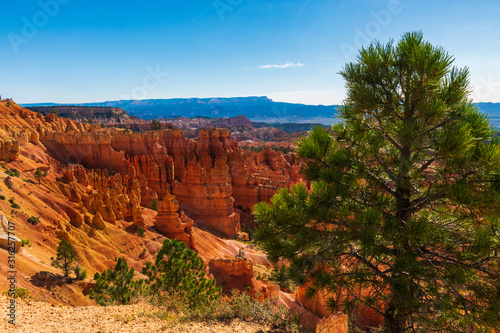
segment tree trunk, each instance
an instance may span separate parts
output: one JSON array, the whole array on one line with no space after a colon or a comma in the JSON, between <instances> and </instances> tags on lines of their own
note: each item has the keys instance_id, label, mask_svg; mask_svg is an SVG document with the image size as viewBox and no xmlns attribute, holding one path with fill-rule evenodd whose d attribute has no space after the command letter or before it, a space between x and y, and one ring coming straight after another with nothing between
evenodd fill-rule
<instances>
[{"instance_id":1,"label":"tree trunk","mask_svg":"<svg viewBox=\"0 0 500 333\"><path fill-rule=\"evenodd\" d=\"M385 312L384 319L384 332L389 333L401 333L405 332L408 327L407 322L408 324L408 317L403 314L395 314L395 305L391 302Z\"/></svg>"}]
</instances>

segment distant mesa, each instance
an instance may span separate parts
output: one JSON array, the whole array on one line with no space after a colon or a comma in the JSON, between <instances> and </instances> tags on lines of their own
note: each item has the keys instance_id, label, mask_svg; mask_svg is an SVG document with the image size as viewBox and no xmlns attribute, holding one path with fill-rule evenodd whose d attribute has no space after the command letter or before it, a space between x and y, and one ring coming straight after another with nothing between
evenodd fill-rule
<instances>
[{"instance_id":1,"label":"distant mesa","mask_svg":"<svg viewBox=\"0 0 500 333\"><path fill-rule=\"evenodd\" d=\"M124 109L119 107L97 106L58 105L51 105L47 106L31 106L26 108L32 111L39 112L45 116L55 113L58 116L70 119L74 121L98 124L103 124L107 126L126 125L126 127L132 128L136 127L138 129L144 127L148 122L136 117L129 116Z\"/></svg>"}]
</instances>

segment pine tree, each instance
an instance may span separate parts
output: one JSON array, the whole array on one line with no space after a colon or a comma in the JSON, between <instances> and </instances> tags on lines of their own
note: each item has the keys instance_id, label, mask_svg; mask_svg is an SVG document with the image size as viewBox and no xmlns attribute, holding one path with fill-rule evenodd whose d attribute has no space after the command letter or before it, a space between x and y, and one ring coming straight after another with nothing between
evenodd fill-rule
<instances>
[{"instance_id":1,"label":"pine tree","mask_svg":"<svg viewBox=\"0 0 500 333\"><path fill-rule=\"evenodd\" d=\"M153 198L155 199L152 199L150 206L151 209L155 211L158 211L158 203L157 199Z\"/></svg>"},{"instance_id":2,"label":"pine tree","mask_svg":"<svg viewBox=\"0 0 500 333\"><path fill-rule=\"evenodd\" d=\"M162 130L163 128L163 126L161 122L157 120L152 120L150 126L151 130Z\"/></svg>"},{"instance_id":3,"label":"pine tree","mask_svg":"<svg viewBox=\"0 0 500 333\"><path fill-rule=\"evenodd\" d=\"M63 269L64 277L68 278L71 271L76 260L76 256L70 243L63 239L60 242L58 246L56 259L53 266Z\"/></svg>"},{"instance_id":4,"label":"pine tree","mask_svg":"<svg viewBox=\"0 0 500 333\"><path fill-rule=\"evenodd\" d=\"M194 251L187 248L185 243L175 239L171 240L165 239L161 248L157 255L154 265L149 262L142 268L142 273L148 276L148 281L151 293L160 299L164 296L175 295L182 298L190 308L200 307L218 299L221 290L215 286L215 280L209 280L205 277L204 264Z\"/></svg>"},{"instance_id":5,"label":"pine tree","mask_svg":"<svg viewBox=\"0 0 500 333\"><path fill-rule=\"evenodd\" d=\"M137 296L142 288L144 280L139 280L133 281L135 271L133 267L129 267L125 259L118 257L114 270L108 269L102 272L101 274L95 272L94 279L96 284L94 288L91 289L90 298L95 300L98 304L103 305L117 303L122 305L129 304L133 297Z\"/></svg>"},{"instance_id":6,"label":"pine tree","mask_svg":"<svg viewBox=\"0 0 500 333\"><path fill-rule=\"evenodd\" d=\"M41 178L45 177L47 174L47 172L45 171L43 171L39 168L37 168L34 174L35 178L37 178L39 182L40 185L41 183Z\"/></svg>"},{"instance_id":7,"label":"pine tree","mask_svg":"<svg viewBox=\"0 0 500 333\"><path fill-rule=\"evenodd\" d=\"M329 305L332 310L354 311L360 305L371 308L384 317L384 331L389 332L484 332L500 328L500 223L497 217L500 206L500 145L486 115L480 113L468 98L470 90L468 69L452 67L453 59L445 50L424 41L421 32L406 33L398 43L390 42L386 45L376 42L361 50L356 61L346 65L340 73L346 81L347 97L339 111L340 122L329 131L318 127L299 143L297 153L306 163L303 173L313 183L310 191L300 184L291 190L283 190L273 197L270 204L260 203L254 209L256 221L261 225L256 237L272 261L287 260L291 263L287 273L298 284L307 284L309 297L318 292L330 292Z\"/></svg>"}]
</instances>

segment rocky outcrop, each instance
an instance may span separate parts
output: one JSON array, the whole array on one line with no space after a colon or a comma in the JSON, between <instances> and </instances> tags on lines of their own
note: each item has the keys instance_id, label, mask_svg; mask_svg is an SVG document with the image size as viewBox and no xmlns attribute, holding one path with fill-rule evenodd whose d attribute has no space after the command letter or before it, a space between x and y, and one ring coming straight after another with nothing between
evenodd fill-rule
<instances>
[{"instance_id":1,"label":"rocky outcrop","mask_svg":"<svg viewBox=\"0 0 500 333\"><path fill-rule=\"evenodd\" d=\"M92 226L97 229L101 230L105 228L104 220L99 212L97 212L92 221Z\"/></svg>"},{"instance_id":2,"label":"rocky outcrop","mask_svg":"<svg viewBox=\"0 0 500 333\"><path fill-rule=\"evenodd\" d=\"M192 219L188 218L182 211L180 218L178 212L179 204L173 195L167 194L162 200L158 202L158 213L155 219L155 226L157 230L165 236L171 239L176 239L185 242L188 247L195 250L195 244L194 237L192 234L192 227L194 223Z\"/></svg>"},{"instance_id":3,"label":"rocky outcrop","mask_svg":"<svg viewBox=\"0 0 500 333\"><path fill-rule=\"evenodd\" d=\"M5 216L0 215L0 247L10 252L15 252L13 253L19 252L22 246L21 240L17 237L13 235L14 229L9 229L9 222Z\"/></svg>"},{"instance_id":4,"label":"rocky outcrop","mask_svg":"<svg viewBox=\"0 0 500 333\"><path fill-rule=\"evenodd\" d=\"M237 258L235 259L216 259L210 260L209 265L210 266L216 269L219 269L224 271L228 274L234 277L253 277L253 263L249 261Z\"/></svg>"},{"instance_id":5,"label":"rocky outcrop","mask_svg":"<svg viewBox=\"0 0 500 333\"><path fill-rule=\"evenodd\" d=\"M19 142L11 137L8 136L0 132L0 160L6 161L10 161L15 160L18 158L19 154Z\"/></svg>"},{"instance_id":6,"label":"rocky outcrop","mask_svg":"<svg viewBox=\"0 0 500 333\"><path fill-rule=\"evenodd\" d=\"M331 312L331 308L328 304L329 297L341 302L346 297L345 293L337 294L323 290L318 291L312 298L307 297L307 284L298 287L296 294L297 299L303 306L314 314L320 317L326 318L335 314ZM352 320L359 328L377 327L383 325L384 317L378 312L372 308L360 304L355 310ZM367 297L374 292L369 288L365 288L358 291L361 297ZM386 305L384 304L378 304L383 310Z\"/></svg>"},{"instance_id":7,"label":"rocky outcrop","mask_svg":"<svg viewBox=\"0 0 500 333\"><path fill-rule=\"evenodd\" d=\"M107 170L92 170L87 177L89 185L94 189L83 199L83 204L91 214L95 214L99 212L103 219L110 223L115 223L116 220L124 220L133 221L135 226L144 226L141 209L141 196L140 185L136 179L130 179L126 176L124 177L120 174L108 175Z\"/></svg>"},{"instance_id":8,"label":"rocky outcrop","mask_svg":"<svg viewBox=\"0 0 500 333\"><path fill-rule=\"evenodd\" d=\"M183 204L182 207L191 214L192 217L229 237L234 237L241 229L239 222L239 214L234 212L233 204L234 200L231 196L232 192L232 187L229 181L229 169L222 159L218 159L215 166L207 171L200 165L198 161L193 160L189 163L181 183L177 184L174 191L176 198Z\"/></svg>"}]
</instances>

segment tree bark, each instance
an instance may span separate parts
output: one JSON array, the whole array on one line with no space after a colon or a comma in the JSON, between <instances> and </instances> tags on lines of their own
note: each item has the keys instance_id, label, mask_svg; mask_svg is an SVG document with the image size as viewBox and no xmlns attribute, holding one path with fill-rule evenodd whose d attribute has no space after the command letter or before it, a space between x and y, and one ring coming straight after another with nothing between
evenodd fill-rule
<instances>
[{"instance_id":1,"label":"tree bark","mask_svg":"<svg viewBox=\"0 0 500 333\"><path fill-rule=\"evenodd\" d=\"M401 333L405 332L408 327L407 323L408 321L408 316L401 314L395 314L395 306L393 302L391 302L385 312L384 319L384 332L389 333Z\"/></svg>"}]
</instances>

